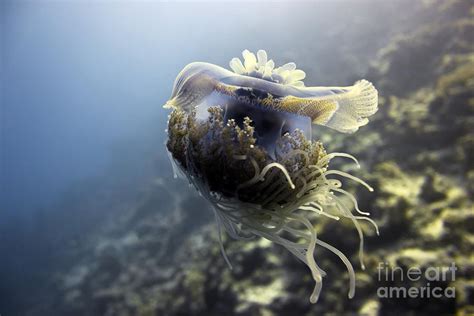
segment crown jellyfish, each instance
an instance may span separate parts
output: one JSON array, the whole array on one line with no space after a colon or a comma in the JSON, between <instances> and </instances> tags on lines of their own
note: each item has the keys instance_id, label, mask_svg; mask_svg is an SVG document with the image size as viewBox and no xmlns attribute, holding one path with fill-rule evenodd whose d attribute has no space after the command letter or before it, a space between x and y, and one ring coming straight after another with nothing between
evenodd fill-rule
<instances>
[{"instance_id":1,"label":"crown jellyfish","mask_svg":"<svg viewBox=\"0 0 474 316\"><path fill-rule=\"evenodd\" d=\"M365 80L357 81L353 86L341 87L306 87L303 82L305 72L296 68L295 63L289 63L277 68L264 50L259 50L256 55L244 49L242 61L234 57L230 62L231 71L209 63L197 62L187 65L176 78L171 98L164 107L172 110L169 117L167 146L175 174L179 174L188 179L203 197L210 201L214 211L218 228L221 251L228 265L232 267L225 253L221 237L223 227L232 238L245 240L259 235L283 246L308 266L315 282L315 288L309 299L313 303L317 302L322 286L322 279L325 273L316 263L314 253L316 245L323 247L337 255L346 266L349 274L349 297L353 298L355 290L355 273L350 261L342 252L317 237L314 226L309 219L308 212L338 220L342 217L351 219L359 235L359 257L363 270L363 234L358 220L367 220L377 227L366 212L360 210L353 195L342 188L341 178L351 179L373 191L367 183L348 173L328 168L331 160L338 157L351 159L359 167L357 160L351 155L344 153L327 153L321 142L312 140L312 124L322 125L344 133L353 133L368 122L368 118L376 112L378 100L377 91L371 83ZM341 201L341 196L347 196L353 204L355 213Z\"/></svg>"}]
</instances>

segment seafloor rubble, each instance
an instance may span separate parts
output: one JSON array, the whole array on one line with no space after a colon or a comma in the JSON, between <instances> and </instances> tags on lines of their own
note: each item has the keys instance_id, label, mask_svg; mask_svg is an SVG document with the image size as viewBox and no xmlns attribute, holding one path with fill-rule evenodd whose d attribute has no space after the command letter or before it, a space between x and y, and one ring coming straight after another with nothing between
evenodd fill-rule
<instances>
[{"instance_id":1,"label":"seafloor rubble","mask_svg":"<svg viewBox=\"0 0 474 316\"><path fill-rule=\"evenodd\" d=\"M395 37L380 52L366 75L377 87L381 94L380 109L372 123L354 135L347 136L318 129L317 134L329 152L343 150L355 155L364 164L358 174L376 188L374 194L352 187L360 202L361 209L370 211L380 228L381 237L376 237L371 225L363 226L367 237L365 272L357 263L357 234L349 221L317 220L317 230L320 237L348 254L356 269L357 285L355 299L347 299L347 275L344 267L335 256L322 249L316 248L316 255L322 268L326 270L325 286L317 305L309 304L308 297L313 284L306 267L281 247L262 239L240 241L224 240L227 252L235 270L229 270L221 255L211 211L205 201L197 195L181 189L186 183L182 180L159 179L149 188L140 205L127 211L99 236L99 242L82 251L84 255L81 260L58 275L58 299L54 304L55 309L69 315L313 315L330 312L336 314L391 315L451 314L466 315L474 313L474 161L474 51L472 37L474 33L473 7L462 1L444 1L429 9L434 18L408 33ZM380 280L377 271L380 263L405 268L449 267L453 261L457 268L455 278L433 283L443 289L455 287L455 298L398 298L377 296L380 287L415 287L424 285L406 279Z\"/></svg>"}]
</instances>

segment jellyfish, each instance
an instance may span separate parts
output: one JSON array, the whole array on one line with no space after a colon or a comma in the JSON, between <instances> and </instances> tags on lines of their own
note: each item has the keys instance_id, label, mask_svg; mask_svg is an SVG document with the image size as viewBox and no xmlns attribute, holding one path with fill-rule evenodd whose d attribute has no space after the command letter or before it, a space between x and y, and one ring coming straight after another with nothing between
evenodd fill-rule
<instances>
[{"instance_id":1,"label":"jellyfish","mask_svg":"<svg viewBox=\"0 0 474 316\"><path fill-rule=\"evenodd\" d=\"M351 262L340 250L318 238L310 214L334 219L347 218L352 221L359 235L359 257L362 269L364 238L359 221L366 220L373 224L378 234L377 226L368 213L360 210L355 197L342 187L342 179L354 181L372 191L372 187L362 180L346 172L330 168L330 162L338 157L351 160L360 168L357 159L350 154L337 152L327 153L321 141L313 140L312 125L320 125L345 133L353 133L368 123L368 118L378 111L378 92L368 80L361 80L349 87L308 87L304 85L305 72L297 68L293 61L278 68L263 49L256 54L243 50L243 60L234 57L230 62L230 70L206 62L194 62L186 66L176 77L171 97L163 107L171 110L168 122L168 139L166 144L175 175L185 177L212 206L217 224L220 247L223 257L232 270L232 265L225 252L221 238L223 228L232 238L245 240L260 236L281 245L307 265L316 284L310 298L310 303L316 303L319 297L325 272L315 261L315 246L323 247L338 256L346 266L349 276L349 299L355 294L355 273ZM354 206L348 208L342 197L348 198Z\"/></svg>"}]
</instances>

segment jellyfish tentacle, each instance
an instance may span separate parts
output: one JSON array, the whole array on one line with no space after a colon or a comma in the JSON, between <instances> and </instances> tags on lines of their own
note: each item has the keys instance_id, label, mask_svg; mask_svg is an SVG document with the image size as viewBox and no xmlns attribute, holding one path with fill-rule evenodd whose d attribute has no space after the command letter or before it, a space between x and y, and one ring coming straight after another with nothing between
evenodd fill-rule
<instances>
[{"instance_id":1,"label":"jellyfish tentacle","mask_svg":"<svg viewBox=\"0 0 474 316\"><path fill-rule=\"evenodd\" d=\"M288 181L289 184L292 189L295 189L295 186L288 172L285 167L281 164L276 162L274 162L265 166L260 175L260 180L262 180L263 181L266 174L271 168L277 168L281 170L285 176Z\"/></svg>"},{"instance_id":2,"label":"jellyfish tentacle","mask_svg":"<svg viewBox=\"0 0 474 316\"><path fill-rule=\"evenodd\" d=\"M321 159L321 162L325 163L329 163L330 160L337 157L341 157L348 158L354 161L357 167L360 168L360 165L357 159L352 155L346 153L334 152L328 154Z\"/></svg>"},{"instance_id":3,"label":"jellyfish tentacle","mask_svg":"<svg viewBox=\"0 0 474 316\"><path fill-rule=\"evenodd\" d=\"M341 193L345 195L350 199L353 204L355 209L359 214L367 216L371 214L368 212L364 212L359 209L358 203L354 196L350 193L345 190L339 188L335 188L332 190Z\"/></svg>"},{"instance_id":4,"label":"jellyfish tentacle","mask_svg":"<svg viewBox=\"0 0 474 316\"><path fill-rule=\"evenodd\" d=\"M214 212L217 226L218 230L218 237L220 248L221 253L223 256L230 270L234 269L227 255L223 244L222 237L222 225L220 216L218 211L214 209Z\"/></svg>"},{"instance_id":5,"label":"jellyfish tentacle","mask_svg":"<svg viewBox=\"0 0 474 316\"><path fill-rule=\"evenodd\" d=\"M343 177L348 178L363 185L364 186L371 192L375 191L374 190L371 186L364 181L360 179L345 172L344 172L337 170L330 170L325 173L326 176L331 174L335 174Z\"/></svg>"},{"instance_id":6,"label":"jellyfish tentacle","mask_svg":"<svg viewBox=\"0 0 474 316\"><path fill-rule=\"evenodd\" d=\"M348 296L349 298L353 298L355 294L355 273L354 269L352 265L348 259L341 251L327 243L322 241L321 239L317 239L315 243L327 249L337 255L346 266L346 267L348 271L350 284Z\"/></svg>"},{"instance_id":7,"label":"jellyfish tentacle","mask_svg":"<svg viewBox=\"0 0 474 316\"><path fill-rule=\"evenodd\" d=\"M333 215L323 211L322 209L309 205L303 205L305 206L300 206L299 209L309 211L316 212L316 213L327 217L336 220L340 220L340 217L336 216Z\"/></svg>"},{"instance_id":8,"label":"jellyfish tentacle","mask_svg":"<svg viewBox=\"0 0 474 316\"><path fill-rule=\"evenodd\" d=\"M378 235L379 237L380 233L377 223L375 221L368 217L362 216L355 216L353 217L359 220L366 220L370 222L374 227L377 235Z\"/></svg>"},{"instance_id":9,"label":"jellyfish tentacle","mask_svg":"<svg viewBox=\"0 0 474 316\"><path fill-rule=\"evenodd\" d=\"M260 180L260 168L257 162L254 158L250 156L250 160L254 168L255 172L254 176L249 180L237 186L237 191L244 188L248 187L256 183Z\"/></svg>"},{"instance_id":10,"label":"jellyfish tentacle","mask_svg":"<svg viewBox=\"0 0 474 316\"><path fill-rule=\"evenodd\" d=\"M356 228L357 232L359 236L359 259L362 270L365 270L365 266L363 258L364 258L364 236L361 228L357 220L347 207L347 206L344 205L340 199L335 196L334 197L334 198L338 207L343 215L351 220Z\"/></svg>"},{"instance_id":11,"label":"jellyfish tentacle","mask_svg":"<svg viewBox=\"0 0 474 316\"><path fill-rule=\"evenodd\" d=\"M310 302L314 304L318 299L321 291L322 285L322 275L320 270L316 264L314 257L314 252L317 241L316 231L311 224L307 218L294 214L293 213L292 217L299 220L301 223L307 227L310 233L310 242L309 242L306 254L306 262L311 272L316 284L314 289L310 297Z\"/></svg>"}]
</instances>

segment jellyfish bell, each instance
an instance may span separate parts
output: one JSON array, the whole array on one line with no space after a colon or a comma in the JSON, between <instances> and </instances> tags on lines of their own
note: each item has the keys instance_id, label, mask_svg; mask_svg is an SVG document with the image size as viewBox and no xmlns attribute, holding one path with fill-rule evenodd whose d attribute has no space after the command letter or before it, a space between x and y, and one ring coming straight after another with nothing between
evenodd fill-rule
<instances>
[{"instance_id":1,"label":"jellyfish bell","mask_svg":"<svg viewBox=\"0 0 474 316\"><path fill-rule=\"evenodd\" d=\"M305 87L303 81L305 73L292 62L276 68L273 61L268 59L265 51L259 50L256 56L245 49L243 53L244 62L235 57L230 63L231 71L209 63L191 63L183 69L176 79L171 97L164 107L172 109L168 123L168 137L167 146L176 172L184 175L213 206L219 230L219 238L222 252L227 263L231 266L223 248L220 231L223 226L232 238L246 239L256 236L264 237L285 247L308 266L316 283L310 301L315 304L321 290L324 271L315 263L314 252L316 245L326 248L341 258L349 271L350 281L349 298L355 294L355 274L351 263L342 252L318 238L308 212L338 220L341 216L352 220L360 236L359 255L363 269L363 235L358 220L367 220L376 226L366 213L359 210L356 199L342 188L342 182L333 176L354 180L372 190L365 182L347 173L329 168L329 163L333 158L340 157L351 159L358 165L357 160L353 156L343 153L327 153L321 142L312 140L312 124L318 124L346 133L353 133L368 122L368 118L377 111L377 91L369 81L362 80L349 87ZM341 201L341 196L347 196L352 202L356 214Z\"/></svg>"}]
</instances>

